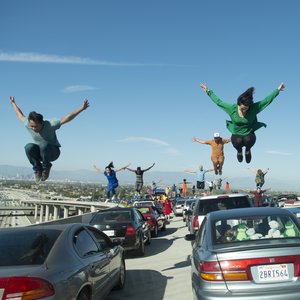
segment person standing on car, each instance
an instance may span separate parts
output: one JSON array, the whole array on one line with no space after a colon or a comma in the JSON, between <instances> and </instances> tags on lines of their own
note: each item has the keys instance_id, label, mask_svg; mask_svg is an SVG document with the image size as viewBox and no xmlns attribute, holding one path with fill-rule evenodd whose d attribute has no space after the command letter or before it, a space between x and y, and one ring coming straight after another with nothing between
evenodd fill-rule
<instances>
[{"instance_id":1,"label":"person standing on car","mask_svg":"<svg viewBox=\"0 0 300 300\"><path fill-rule=\"evenodd\" d=\"M116 178L116 173L122 170L125 170L130 164L127 165L121 168L114 170L114 166L112 161L108 166L105 167L105 170L98 168L94 165L95 170L102 173L103 171L104 176L107 178L108 182L106 193L106 202L109 202L110 200L110 195L112 192L112 200L114 200L116 196L116 188L119 186L117 176Z\"/></svg>"},{"instance_id":2,"label":"person standing on car","mask_svg":"<svg viewBox=\"0 0 300 300\"><path fill-rule=\"evenodd\" d=\"M24 125L32 137L33 141L34 142L26 144L25 151L27 157L33 168L36 183L47 180L50 174L50 170L52 166L52 162L58 159L60 155L60 148L61 146L56 135L56 131L64 124L72 120L83 111L89 107L89 103L87 99L84 100L81 107L60 119L44 120L43 115L34 111L29 113L28 117L26 117L16 103L14 97L10 97L10 102L19 120L24 123Z\"/></svg>"},{"instance_id":3,"label":"person standing on car","mask_svg":"<svg viewBox=\"0 0 300 300\"><path fill-rule=\"evenodd\" d=\"M126 166L126 170L130 171L135 173L136 175L135 189L138 194L139 195L140 195L143 185L143 176L144 172L145 172L151 169L155 164L154 162L150 167L147 168L142 170L141 167L137 167L136 171L127 167Z\"/></svg>"},{"instance_id":4,"label":"person standing on car","mask_svg":"<svg viewBox=\"0 0 300 300\"><path fill-rule=\"evenodd\" d=\"M204 140L193 137L192 141L194 142L198 142L198 143L210 145L212 150L211 155L211 162L212 160L214 170L216 175L222 175L222 169L224 162L224 144L231 142L231 138L222 138L219 133L214 133L214 139L208 140Z\"/></svg>"},{"instance_id":5,"label":"person standing on car","mask_svg":"<svg viewBox=\"0 0 300 300\"><path fill-rule=\"evenodd\" d=\"M282 83L268 96L264 99L258 102L253 102L254 87L250 87L238 97L236 104L230 104L222 101L203 83L199 85L205 93L209 96L214 103L222 109L230 116L231 120L226 122L227 128L232 134L231 139L232 144L237 151L237 160L242 163L243 157L242 148L245 147L245 157L246 163L250 163L252 157L251 154L251 149L256 141L255 131L262 127L266 127L266 124L257 121L257 115L267 107L279 94L286 86Z\"/></svg>"}]
</instances>

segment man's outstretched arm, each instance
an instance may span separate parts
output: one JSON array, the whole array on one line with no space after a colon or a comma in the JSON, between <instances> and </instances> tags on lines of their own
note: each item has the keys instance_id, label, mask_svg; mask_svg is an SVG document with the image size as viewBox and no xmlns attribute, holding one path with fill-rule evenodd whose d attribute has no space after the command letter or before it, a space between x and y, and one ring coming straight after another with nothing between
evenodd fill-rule
<instances>
[{"instance_id":1,"label":"man's outstretched arm","mask_svg":"<svg viewBox=\"0 0 300 300\"><path fill-rule=\"evenodd\" d=\"M18 118L19 118L19 120L23 122L25 118L25 117L21 110L17 105L15 102L15 101L14 97L10 97L10 102L12 105Z\"/></svg>"},{"instance_id":2,"label":"man's outstretched arm","mask_svg":"<svg viewBox=\"0 0 300 300\"><path fill-rule=\"evenodd\" d=\"M73 112L64 117L62 117L60 121L61 121L61 125L62 124L66 123L72 120L79 114L87 108L89 107L89 103L87 99L85 99L81 107Z\"/></svg>"}]
</instances>

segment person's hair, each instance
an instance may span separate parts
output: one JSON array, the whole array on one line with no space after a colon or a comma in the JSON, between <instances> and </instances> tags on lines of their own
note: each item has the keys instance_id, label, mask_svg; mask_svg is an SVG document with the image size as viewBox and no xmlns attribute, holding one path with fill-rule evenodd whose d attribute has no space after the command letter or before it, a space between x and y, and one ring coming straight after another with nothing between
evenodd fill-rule
<instances>
[{"instance_id":1,"label":"person's hair","mask_svg":"<svg viewBox=\"0 0 300 300\"><path fill-rule=\"evenodd\" d=\"M111 169L110 170L114 168L113 162L110 162L108 166L105 167L107 168Z\"/></svg>"},{"instance_id":2,"label":"person's hair","mask_svg":"<svg viewBox=\"0 0 300 300\"><path fill-rule=\"evenodd\" d=\"M33 121L37 123L38 123L42 124L43 122L43 115L38 113L34 111L33 111L29 113L28 117L28 121L32 120Z\"/></svg>"},{"instance_id":3,"label":"person's hair","mask_svg":"<svg viewBox=\"0 0 300 300\"><path fill-rule=\"evenodd\" d=\"M261 169L258 169L257 172L258 175L262 175L263 173Z\"/></svg>"},{"instance_id":4,"label":"person's hair","mask_svg":"<svg viewBox=\"0 0 300 300\"><path fill-rule=\"evenodd\" d=\"M238 105L242 105L241 104L249 107L252 103L253 105L253 99L254 87L250 87L243 93L238 97L237 102Z\"/></svg>"},{"instance_id":5,"label":"person's hair","mask_svg":"<svg viewBox=\"0 0 300 300\"><path fill-rule=\"evenodd\" d=\"M141 172L141 167L137 167L137 170L136 170L139 175Z\"/></svg>"}]
</instances>

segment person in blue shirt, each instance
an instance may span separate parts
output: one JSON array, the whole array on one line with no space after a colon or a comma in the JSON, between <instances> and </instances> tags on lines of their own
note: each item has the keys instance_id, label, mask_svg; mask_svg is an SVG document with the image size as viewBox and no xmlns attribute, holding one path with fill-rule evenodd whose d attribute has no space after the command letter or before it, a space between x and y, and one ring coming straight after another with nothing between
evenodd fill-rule
<instances>
[{"instance_id":1,"label":"person in blue shirt","mask_svg":"<svg viewBox=\"0 0 300 300\"><path fill-rule=\"evenodd\" d=\"M110 200L110 195L112 192L112 200L114 200L116 196L116 189L119 185L118 180L116 176L116 173L122 170L125 170L130 164L127 165L121 168L114 170L114 166L112 161L108 166L105 167L105 170L98 168L94 165L94 167L97 171L102 173L103 171L104 176L107 178L108 182L106 193L106 202L109 202Z\"/></svg>"},{"instance_id":2,"label":"person in blue shirt","mask_svg":"<svg viewBox=\"0 0 300 300\"><path fill-rule=\"evenodd\" d=\"M74 119L76 116L89 107L89 103L86 98L80 108L77 109L71 113L60 119L50 120L44 120L43 115L34 111L30 112L27 118L25 116L17 105L14 97L10 97L10 102L14 109L19 120L23 122L25 127L32 136L33 142L26 144L25 149L26 154L29 161L32 164L36 183L47 180L49 176L51 167L53 161L57 160L60 155L60 148L61 146L57 139L56 132L62 125Z\"/></svg>"},{"instance_id":3,"label":"person in blue shirt","mask_svg":"<svg viewBox=\"0 0 300 300\"><path fill-rule=\"evenodd\" d=\"M196 185L197 189L205 189L205 174L208 172L214 171L214 169L212 169L204 170L202 165L199 165L199 169L195 171L189 170L185 170L185 172L189 173L196 174L196 180L197 178Z\"/></svg>"}]
</instances>

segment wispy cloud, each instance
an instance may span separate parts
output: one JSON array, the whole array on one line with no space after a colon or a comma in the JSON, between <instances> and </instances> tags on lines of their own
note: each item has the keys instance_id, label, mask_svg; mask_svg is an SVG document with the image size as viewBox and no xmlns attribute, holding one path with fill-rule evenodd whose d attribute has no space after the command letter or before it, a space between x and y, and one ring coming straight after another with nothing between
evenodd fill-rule
<instances>
[{"instance_id":1,"label":"wispy cloud","mask_svg":"<svg viewBox=\"0 0 300 300\"><path fill-rule=\"evenodd\" d=\"M268 150L267 153L270 154L274 155L289 156L294 154L287 152L282 152L274 150Z\"/></svg>"},{"instance_id":2,"label":"wispy cloud","mask_svg":"<svg viewBox=\"0 0 300 300\"><path fill-rule=\"evenodd\" d=\"M90 65L114 66L167 66L164 64L150 64L118 62L104 61L100 60L96 60L88 58L75 56L62 56L50 54L45 54L30 52L5 52L0 50L0 61L11 62L37 63L61 64L67 64Z\"/></svg>"},{"instance_id":3,"label":"wispy cloud","mask_svg":"<svg viewBox=\"0 0 300 300\"><path fill-rule=\"evenodd\" d=\"M156 144L163 146L168 146L170 145L166 142L158 139L145 137L136 137L132 136L124 139L120 140L120 142L145 142L149 143Z\"/></svg>"},{"instance_id":4,"label":"wispy cloud","mask_svg":"<svg viewBox=\"0 0 300 300\"><path fill-rule=\"evenodd\" d=\"M61 91L64 93L72 93L86 91L95 90L96 88L91 86L85 85L75 85L71 86L67 86Z\"/></svg>"},{"instance_id":5,"label":"wispy cloud","mask_svg":"<svg viewBox=\"0 0 300 300\"><path fill-rule=\"evenodd\" d=\"M129 136L119 141L122 142L133 142L148 143L160 146L162 147L162 153L169 155L174 156L180 155L180 151L174 148L168 143L162 140L153 138L145 137Z\"/></svg>"}]
</instances>

